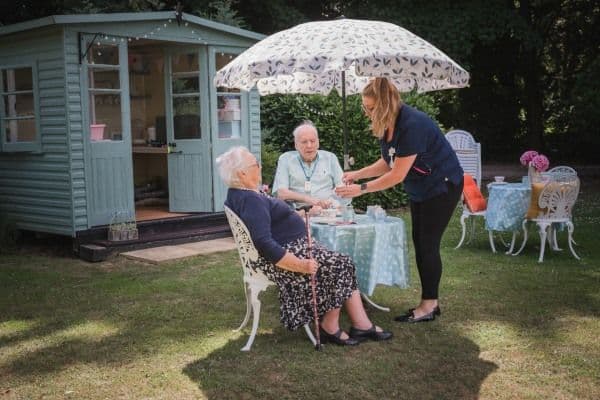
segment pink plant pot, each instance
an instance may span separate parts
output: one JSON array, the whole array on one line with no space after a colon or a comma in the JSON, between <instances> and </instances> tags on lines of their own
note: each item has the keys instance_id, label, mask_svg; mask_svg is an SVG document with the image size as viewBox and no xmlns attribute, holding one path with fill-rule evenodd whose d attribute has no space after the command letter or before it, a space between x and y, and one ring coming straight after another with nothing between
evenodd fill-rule
<instances>
[{"instance_id":1,"label":"pink plant pot","mask_svg":"<svg viewBox=\"0 0 600 400\"><path fill-rule=\"evenodd\" d=\"M104 130L106 126L105 124L91 124L90 127L90 137L92 141L100 141L104 139Z\"/></svg>"}]
</instances>

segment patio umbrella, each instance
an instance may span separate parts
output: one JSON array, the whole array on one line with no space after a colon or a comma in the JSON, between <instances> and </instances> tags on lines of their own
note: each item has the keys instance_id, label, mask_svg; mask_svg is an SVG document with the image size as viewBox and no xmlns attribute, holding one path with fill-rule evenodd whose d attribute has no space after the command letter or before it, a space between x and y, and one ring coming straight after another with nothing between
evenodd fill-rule
<instances>
[{"instance_id":1,"label":"patio umbrella","mask_svg":"<svg viewBox=\"0 0 600 400\"><path fill-rule=\"evenodd\" d=\"M346 94L360 93L371 77L386 77L402 92L414 90L421 93L434 90L467 87L470 75L455 62L434 46L400 26L385 22L341 18L336 20L304 23L272 35L253 45L216 73L214 80L215 86L249 90L256 87L261 95L280 93L321 94L326 95L334 89L342 96L343 111L344 168L349 169L346 118Z\"/></svg>"}]
</instances>

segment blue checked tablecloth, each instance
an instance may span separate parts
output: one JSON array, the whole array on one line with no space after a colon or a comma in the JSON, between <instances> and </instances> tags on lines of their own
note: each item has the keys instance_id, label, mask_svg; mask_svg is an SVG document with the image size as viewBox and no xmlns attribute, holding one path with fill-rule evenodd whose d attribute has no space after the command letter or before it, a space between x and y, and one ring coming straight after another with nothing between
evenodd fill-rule
<instances>
[{"instance_id":1,"label":"blue checked tablecloth","mask_svg":"<svg viewBox=\"0 0 600 400\"><path fill-rule=\"evenodd\" d=\"M486 229L496 231L516 231L521 229L523 219L524 219L530 203L531 189L530 185L522 183L517 183L495 184L493 183L489 185L489 194L486 215Z\"/></svg>"},{"instance_id":2,"label":"blue checked tablecloth","mask_svg":"<svg viewBox=\"0 0 600 400\"><path fill-rule=\"evenodd\" d=\"M405 225L402 219L388 216L385 221L377 222L364 215L358 215L355 220L357 224L341 225L316 222L311 223L311 231L314 239L330 249L350 256L355 263L359 288L366 295L371 296L377 284L394 285L404 288L408 286L409 281L408 252Z\"/></svg>"}]
</instances>

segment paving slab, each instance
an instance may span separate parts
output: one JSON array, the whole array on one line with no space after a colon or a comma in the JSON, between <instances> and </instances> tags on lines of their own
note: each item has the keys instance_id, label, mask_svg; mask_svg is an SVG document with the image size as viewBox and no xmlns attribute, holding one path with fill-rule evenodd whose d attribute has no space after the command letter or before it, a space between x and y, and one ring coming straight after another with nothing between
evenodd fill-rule
<instances>
[{"instance_id":1,"label":"paving slab","mask_svg":"<svg viewBox=\"0 0 600 400\"><path fill-rule=\"evenodd\" d=\"M194 242L177 245L162 246L120 253L124 257L154 264L158 264L169 261L179 259L218 252L233 250L236 246L233 238L221 238L212 240Z\"/></svg>"}]
</instances>

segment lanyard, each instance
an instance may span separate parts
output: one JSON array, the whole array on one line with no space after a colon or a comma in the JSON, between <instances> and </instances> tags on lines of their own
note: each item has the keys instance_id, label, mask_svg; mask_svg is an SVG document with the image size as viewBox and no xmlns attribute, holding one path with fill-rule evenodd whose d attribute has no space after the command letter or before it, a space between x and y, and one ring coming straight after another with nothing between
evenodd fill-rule
<instances>
[{"instance_id":1,"label":"lanyard","mask_svg":"<svg viewBox=\"0 0 600 400\"><path fill-rule=\"evenodd\" d=\"M317 157L313 163L312 168L309 168L308 172L310 172L310 175L308 175L301 158L302 157L298 156L298 160L303 172L306 179L306 181L310 182L312 175L313 175L319 161L319 155L317 152Z\"/></svg>"}]
</instances>

